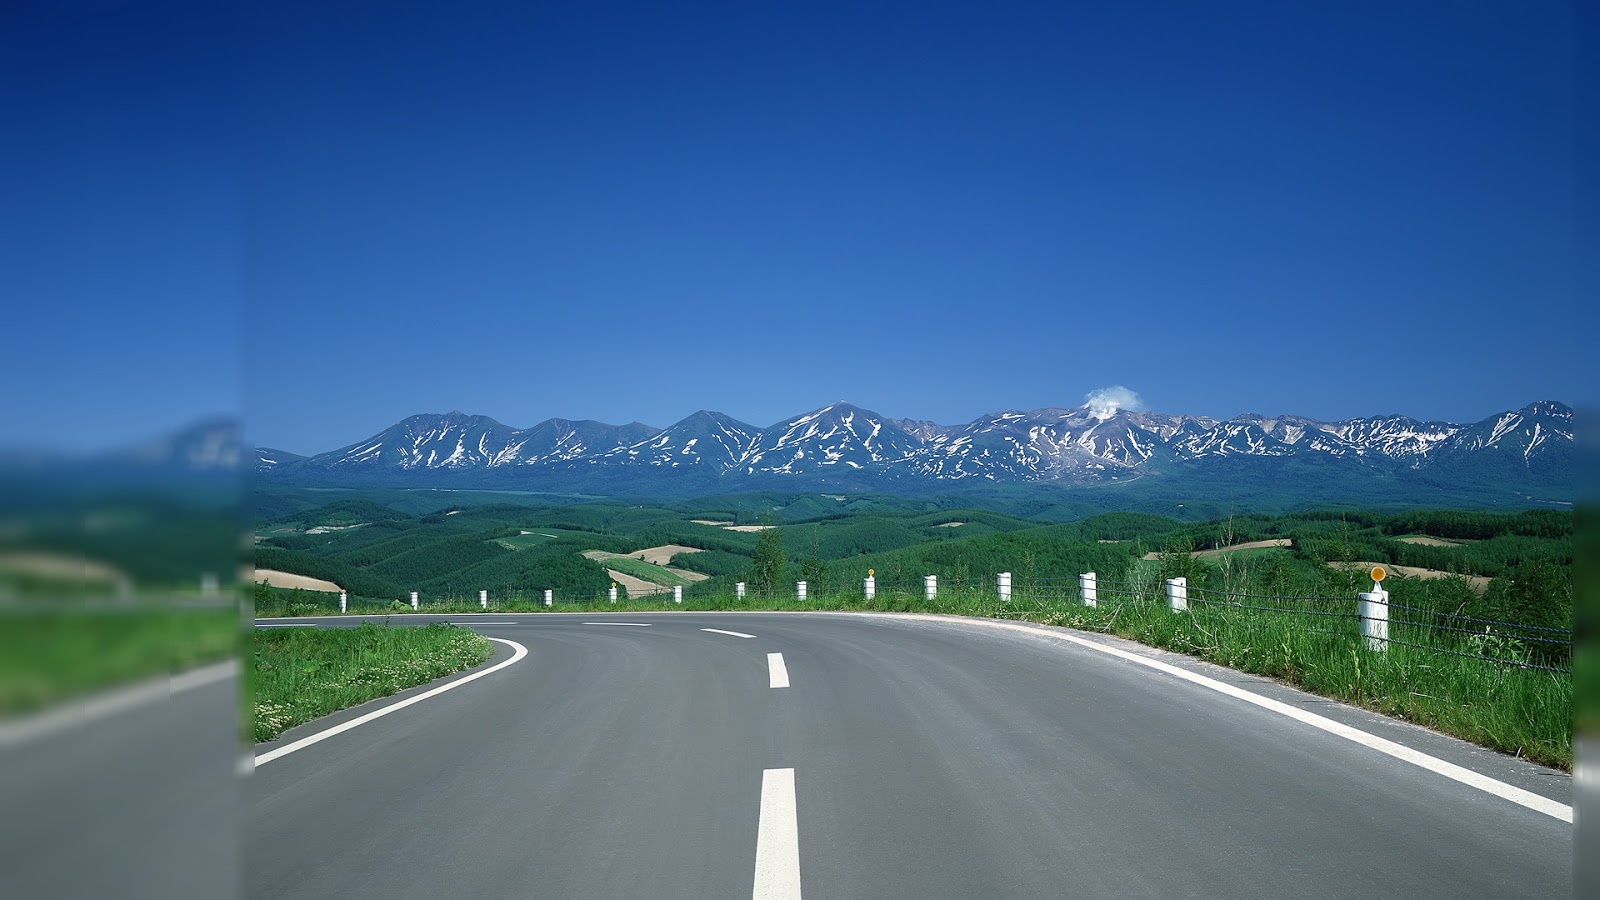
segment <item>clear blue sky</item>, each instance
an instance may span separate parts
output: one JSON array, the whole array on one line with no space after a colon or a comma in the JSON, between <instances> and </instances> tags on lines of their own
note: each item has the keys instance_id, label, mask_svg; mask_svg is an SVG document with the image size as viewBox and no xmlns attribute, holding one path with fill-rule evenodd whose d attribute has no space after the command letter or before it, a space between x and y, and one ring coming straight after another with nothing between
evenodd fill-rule
<instances>
[{"instance_id":1,"label":"clear blue sky","mask_svg":"<svg viewBox=\"0 0 1600 900\"><path fill-rule=\"evenodd\" d=\"M0 226L20 252L1 274L13 313L0 378L36 386L7 405L57 426L58 443L153 432L213 409L243 409L249 440L308 454L355 441L415 412L463 409L523 427L552 416L665 425L703 407L763 425L841 398L892 415L959 423L998 409L1080 404L1091 389L1122 383L1156 410L1224 416L1246 411L1334 418L1385 412L1462 421L1577 391L1573 8L1565 3L741 4L652 4L245 4L226 12L113 3L69 22L55 12L25 16L2 49L6 121ZM53 362L49 338L78 340L76 365Z\"/></svg>"}]
</instances>

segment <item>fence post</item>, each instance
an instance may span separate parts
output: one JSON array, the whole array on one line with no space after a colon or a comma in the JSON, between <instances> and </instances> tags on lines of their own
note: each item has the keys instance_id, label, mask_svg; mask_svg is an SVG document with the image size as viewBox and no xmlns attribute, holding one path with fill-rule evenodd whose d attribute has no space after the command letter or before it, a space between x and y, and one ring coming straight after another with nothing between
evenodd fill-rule
<instances>
[{"instance_id":1,"label":"fence post","mask_svg":"<svg viewBox=\"0 0 1600 900\"><path fill-rule=\"evenodd\" d=\"M487 590L480 590L480 607L485 610L487 609Z\"/></svg>"},{"instance_id":2,"label":"fence post","mask_svg":"<svg viewBox=\"0 0 1600 900\"><path fill-rule=\"evenodd\" d=\"M735 586L735 594L737 600L742 600L745 598L746 590L746 582L737 582Z\"/></svg>"},{"instance_id":3,"label":"fence post","mask_svg":"<svg viewBox=\"0 0 1600 900\"><path fill-rule=\"evenodd\" d=\"M937 575L929 575L924 578L925 584L925 597L927 601L935 601L937 594Z\"/></svg>"},{"instance_id":4,"label":"fence post","mask_svg":"<svg viewBox=\"0 0 1600 900\"><path fill-rule=\"evenodd\" d=\"M802 601L806 600L807 594L807 581L796 581L796 592L797 600Z\"/></svg>"},{"instance_id":5,"label":"fence post","mask_svg":"<svg viewBox=\"0 0 1600 900\"><path fill-rule=\"evenodd\" d=\"M347 607L347 597L346 592L340 591L339 604L340 614L345 614Z\"/></svg>"},{"instance_id":6,"label":"fence post","mask_svg":"<svg viewBox=\"0 0 1600 900\"><path fill-rule=\"evenodd\" d=\"M614 582L608 590L608 594L610 603L615 604L617 601L618 593L616 584Z\"/></svg>"},{"instance_id":7,"label":"fence post","mask_svg":"<svg viewBox=\"0 0 1600 900\"><path fill-rule=\"evenodd\" d=\"M876 589L875 578L871 573L863 580L864 599L869 601L874 599Z\"/></svg>"},{"instance_id":8,"label":"fence post","mask_svg":"<svg viewBox=\"0 0 1600 900\"><path fill-rule=\"evenodd\" d=\"M553 589L546 589L544 592L544 607L553 607Z\"/></svg>"},{"instance_id":9,"label":"fence post","mask_svg":"<svg viewBox=\"0 0 1600 900\"><path fill-rule=\"evenodd\" d=\"M675 585L673 588L673 600L677 605L682 603L682 585Z\"/></svg>"},{"instance_id":10,"label":"fence post","mask_svg":"<svg viewBox=\"0 0 1600 900\"><path fill-rule=\"evenodd\" d=\"M419 601L418 592L412 591L414 592L410 592L410 603L413 610L419 609Z\"/></svg>"},{"instance_id":11,"label":"fence post","mask_svg":"<svg viewBox=\"0 0 1600 900\"><path fill-rule=\"evenodd\" d=\"M1170 609L1174 612L1188 612L1186 577L1176 577L1166 581L1166 590Z\"/></svg>"},{"instance_id":12,"label":"fence post","mask_svg":"<svg viewBox=\"0 0 1600 900\"><path fill-rule=\"evenodd\" d=\"M999 601L1003 603L1011 601L1012 592L1012 574L1009 572L1002 572L997 575L997 586Z\"/></svg>"},{"instance_id":13,"label":"fence post","mask_svg":"<svg viewBox=\"0 0 1600 900\"><path fill-rule=\"evenodd\" d=\"M1097 598L1096 573L1092 571L1080 575L1080 591L1083 605L1087 607L1097 607Z\"/></svg>"},{"instance_id":14,"label":"fence post","mask_svg":"<svg viewBox=\"0 0 1600 900\"><path fill-rule=\"evenodd\" d=\"M1369 649L1375 652L1383 652L1387 650L1389 615L1388 593L1375 585L1374 591L1359 594L1359 614L1361 635L1367 639Z\"/></svg>"}]
</instances>

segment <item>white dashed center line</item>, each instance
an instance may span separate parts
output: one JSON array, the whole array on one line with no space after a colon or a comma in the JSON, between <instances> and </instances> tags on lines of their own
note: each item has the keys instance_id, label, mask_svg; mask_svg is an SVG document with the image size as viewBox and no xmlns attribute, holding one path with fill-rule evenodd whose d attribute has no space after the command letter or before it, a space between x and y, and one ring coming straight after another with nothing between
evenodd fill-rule
<instances>
[{"instance_id":1,"label":"white dashed center line","mask_svg":"<svg viewBox=\"0 0 1600 900\"><path fill-rule=\"evenodd\" d=\"M711 628L702 628L702 632L707 632L726 635L741 638L751 639L755 637L754 635L733 631Z\"/></svg>"},{"instance_id":2,"label":"white dashed center line","mask_svg":"<svg viewBox=\"0 0 1600 900\"><path fill-rule=\"evenodd\" d=\"M768 653L769 671L769 687L774 688L787 688L791 685L785 663L781 653Z\"/></svg>"},{"instance_id":3,"label":"white dashed center line","mask_svg":"<svg viewBox=\"0 0 1600 900\"><path fill-rule=\"evenodd\" d=\"M794 768L763 770L752 900L801 900Z\"/></svg>"}]
</instances>

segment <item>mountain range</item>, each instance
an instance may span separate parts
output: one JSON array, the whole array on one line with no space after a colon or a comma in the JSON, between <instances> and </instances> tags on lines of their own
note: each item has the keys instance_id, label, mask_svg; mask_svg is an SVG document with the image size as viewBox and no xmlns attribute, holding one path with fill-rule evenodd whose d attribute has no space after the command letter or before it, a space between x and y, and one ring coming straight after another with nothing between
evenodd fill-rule
<instances>
[{"instance_id":1,"label":"mountain range","mask_svg":"<svg viewBox=\"0 0 1600 900\"><path fill-rule=\"evenodd\" d=\"M255 471L264 482L298 485L455 487L681 496L761 490L871 491L904 494L1049 485L1086 488L1156 479L1173 494L1210 484L1301 486L1316 495L1387 490L1399 503L1456 502L1473 498L1498 504L1571 501L1573 476L1573 410L1562 402L1540 401L1466 425L1390 414L1328 423L1300 416L1242 415L1226 419L1094 407L994 412L959 426L892 418L840 401L762 428L704 409L662 430L645 425L551 419L521 430L487 417L457 412L415 415L355 444L309 457L257 447Z\"/></svg>"}]
</instances>

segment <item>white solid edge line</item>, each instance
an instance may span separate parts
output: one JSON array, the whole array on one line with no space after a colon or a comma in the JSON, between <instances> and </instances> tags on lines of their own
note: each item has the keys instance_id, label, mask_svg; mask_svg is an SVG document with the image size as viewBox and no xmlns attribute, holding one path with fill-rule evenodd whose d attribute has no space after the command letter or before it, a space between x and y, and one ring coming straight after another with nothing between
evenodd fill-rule
<instances>
[{"instance_id":1,"label":"white solid edge line","mask_svg":"<svg viewBox=\"0 0 1600 900\"><path fill-rule=\"evenodd\" d=\"M59 705L10 721L0 721L0 750L75 728L87 725L97 720L156 702L170 699L178 694L235 676L240 672L238 659L229 659L173 675L161 676L132 684L108 689L104 692L66 701Z\"/></svg>"},{"instance_id":2,"label":"white solid edge line","mask_svg":"<svg viewBox=\"0 0 1600 900\"><path fill-rule=\"evenodd\" d=\"M790 684L787 668L781 653L768 653L769 675L769 688L788 688Z\"/></svg>"},{"instance_id":3,"label":"white solid edge line","mask_svg":"<svg viewBox=\"0 0 1600 900\"><path fill-rule=\"evenodd\" d=\"M794 768L763 770L752 900L799 900L801 896Z\"/></svg>"},{"instance_id":4,"label":"white solid edge line","mask_svg":"<svg viewBox=\"0 0 1600 900\"><path fill-rule=\"evenodd\" d=\"M260 628L306 627L318 627L317 623L307 622L291 622L287 623L281 622L272 622L268 623L258 622L255 627Z\"/></svg>"},{"instance_id":5,"label":"white solid edge line","mask_svg":"<svg viewBox=\"0 0 1600 900\"><path fill-rule=\"evenodd\" d=\"M1479 790L1569 823L1574 821L1573 807L1489 777L1414 749L1293 706L1175 666L1069 634L1044 631L1004 622L991 621L984 624L1015 629L1037 635L1044 634L1162 672L1282 715Z\"/></svg>"},{"instance_id":6,"label":"white solid edge line","mask_svg":"<svg viewBox=\"0 0 1600 900\"><path fill-rule=\"evenodd\" d=\"M740 638L751 639L756 636L750 634L734 631L725 630L713 628L702 628L701 631L706 632L732 636Z\"/></svg>"},{"instance_id":7,"label":"white solid edge line","mask_svg":"<svg viewBox=\"0 0 1600 900\"><path fill-rule=\"evenodd\" d=\"M615 622L584 622L580 624L587 625L617 626L632 627L650 627L650 623L637 623Z\"/></svg>"},{"instance_id":8,"label":"white solid edge line","mask_svg":"<svg viewBox=\"0 0 1600 900\"><path fill-rule=\"evenodd\" d=\"M347 721L317 733L254 757L254 763L256 767L322 741L376 719L461 686L501 670L522 660L528 652L525 646L513 641L488 636L488 640L507 645L515 650L511 658L495 665Z\"/></svg>"}]
</instances>

